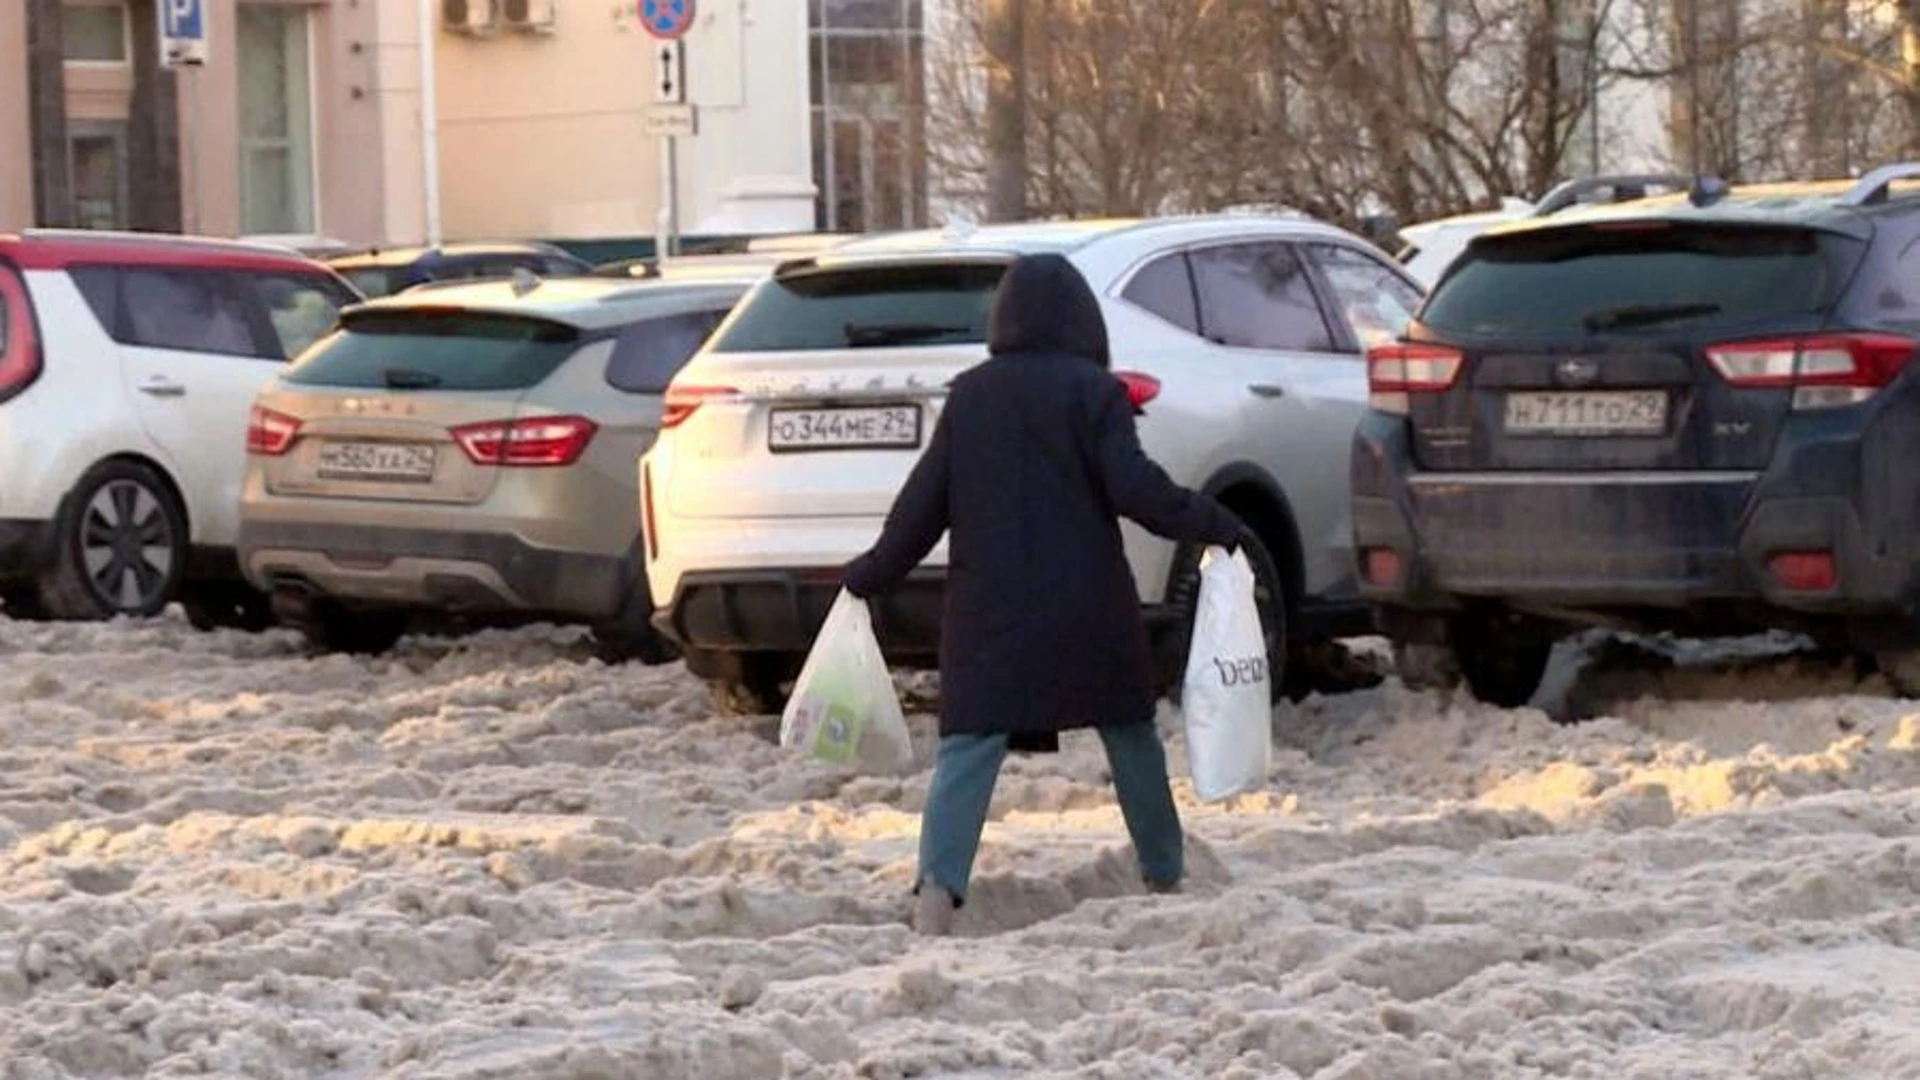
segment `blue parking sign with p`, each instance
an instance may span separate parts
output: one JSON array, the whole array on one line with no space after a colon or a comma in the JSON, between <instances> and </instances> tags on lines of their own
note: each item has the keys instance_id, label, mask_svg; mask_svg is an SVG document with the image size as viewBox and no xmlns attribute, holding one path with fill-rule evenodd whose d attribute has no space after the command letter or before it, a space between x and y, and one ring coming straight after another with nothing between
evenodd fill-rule
<instances>
[{"instance_id":1,"label":"blue parking sign with p","mask_svg":"<svg viewBox=\"0 0 1920 1080\"><path fill-rule=\"evenodd\" d=\"M207 49L206 0L159 0L157 7L159 12L162 61L167 66L205 63Z\"/></svg>"}]
</instances>

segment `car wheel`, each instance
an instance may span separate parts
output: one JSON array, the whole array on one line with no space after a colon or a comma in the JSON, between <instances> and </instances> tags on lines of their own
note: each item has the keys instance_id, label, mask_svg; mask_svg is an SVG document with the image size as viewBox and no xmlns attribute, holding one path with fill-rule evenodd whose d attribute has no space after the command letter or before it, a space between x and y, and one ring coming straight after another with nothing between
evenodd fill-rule
<instances>
[{"instance_id":1,"label":"car wheel","mask_svg":"<svg viewBox=\"0 0 1920 1080\"><path fill-rule=\"evenodd\" d=\"M1277 703L1290 689L1289 622L1290 598L1278 564L1264 540L1251 529L1243 526L1239 549L1246 557L1255 579L1255 602L1260 618L1270 671L1272 700ZM1184 547L1179 551L1183 575L1173 595L1181 608L1179 631L1167 644L1171 650L1163 664L1168 698L1177 704L1181 697L1199 595L1200 562L1205 548L1197 545Z\"/></svg>"},{"instance_id":2,"label":"car wheel","mask_svg":"<svg viewBox=\"0 0 1920 1080\"><path fill-rule=\"evenodd\" d=\"M709 692L716 715L732 717L778 716L784 712L789 695L782 683L768 679L708 679Z\"/></svg>"},{"instance_id":3,"label":"car wheel","mask_svg":"<svg viewBox=\"0 0 1920 1080\"><path fill-rule=\"evenodd\" d=\"M353 611L326 600L316 600L308 605L294 624L313 648L325 652L364 656L376 656L391 651L408 630L411 620L407 613L388 611Z\"/></svg>"},{"instance_id":4,"label":"car wheel","mask_svg":"<svg viewBox=\"0 0 1920 1080\"><path fill-rule=\"evenodd\" d=\"M70 496L57 525L55 562L41 580L40 598L49 613L57 618L85 620L118 616L151 617L159 614L172 598L184 573L189 535L184 512L166 482L150 467L130 461L112 461L97 466L83 477Z\"/></svg>"},{"instance_id":5,"label":"car wheel","mask_svg":"<svg viewBox=\"0 0 1920 1080\"><path fill-rule=\"evenodd\" d=\"M1452 632L1454 658L1470 691L1479 701L1502 708L1518 708L1530 702L1541 685L1556 637L1544 627L1528 623L1494 623L1478 619L1456 620Z\"/></svg>"},{"instance_id":6,"label":"car wheel","mask_svg":"<svg viewBox=\"0 0 1920 1080\"><path fill-rule=\"evenodd\" d=\"M254 633L261 632L273 626L275 622L269 599L265 594L239 583L216 583L191 587L180 601L190 625L203 632L226 629Z\"/></svg>"}]
</instances>

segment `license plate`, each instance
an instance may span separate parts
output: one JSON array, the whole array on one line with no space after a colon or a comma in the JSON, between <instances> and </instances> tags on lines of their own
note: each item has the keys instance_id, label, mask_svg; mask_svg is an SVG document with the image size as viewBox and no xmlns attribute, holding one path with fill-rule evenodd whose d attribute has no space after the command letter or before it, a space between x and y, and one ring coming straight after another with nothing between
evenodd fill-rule
<instances>
[{"instance_id":1,"label":"license plate","mask_svg":"<svg viewBox=\"0 0 1920 1080\"><path fill-rule=\"evenodd\" d=\"M1664 434L1667 426L1668 394L1658 390L1632 391L1546 392L1509 393L1505 402L1505 429L1508 434L1554 436L1647 436Z\"/></svg>"},{"instance_id":2,"label":"license plate","mask_svg":"<svg viewBox=\"0 0 1920 1080\"><path fill-rule=\"evenodd\" d=\"M892 405L834 408L778 409L771 412L768 437L770 451L779 452L875 448L910 449L919 447L921 440L922 412L918 405Z\"/></svg>"},{"instance_id":3,"label":"license plate","mask_svg":"<svg viewBox=\"0 0 1920 1080\"><path fill-rule=\"evenodd\" d=\"M321 478L416 482L431 481L437 456L433 446L396 443L329 442L322 445L319 454L318 471Z\"/></svg>"}]
</instances>

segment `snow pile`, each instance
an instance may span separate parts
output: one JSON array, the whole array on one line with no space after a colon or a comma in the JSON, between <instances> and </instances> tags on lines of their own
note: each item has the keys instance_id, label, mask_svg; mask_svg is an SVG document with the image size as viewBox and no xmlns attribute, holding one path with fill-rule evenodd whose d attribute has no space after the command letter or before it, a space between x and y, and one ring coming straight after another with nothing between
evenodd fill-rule
<instances>
[{"instance_id":1,"label":"snow pile","mask_svg":"<svg viewBox=\"0 0 1920 1080\"><path fill-rule=\"evenodd\" d=\"M205 635L165 622L104 626L0 625L0 1076L891 1078L913 1076L1448 1078L1920 1076L1919 706L1891 700L1877 683L1764 648L1708 664L1682 650L1647 664L1588 649L1563 659L1547 708L1602 717L1565 728L1537 709L1505 712L1387 687L1281 709L1270 790L1217 807L1183 802L1192 842L1186 895L1142 895L1092 735L1069 736L1062 755L1009 761L958 940L922 942L904 924L931 731L915 717L918 768L902 777L857 776L782 754L766 721L709 717L702 688L676 669L604 668L571 636L539 631L409 643L386 660L308 659L289 636ZM1185 763L1172 714L1163 718L1177 770Z\"/></svg>"}]
</instances>

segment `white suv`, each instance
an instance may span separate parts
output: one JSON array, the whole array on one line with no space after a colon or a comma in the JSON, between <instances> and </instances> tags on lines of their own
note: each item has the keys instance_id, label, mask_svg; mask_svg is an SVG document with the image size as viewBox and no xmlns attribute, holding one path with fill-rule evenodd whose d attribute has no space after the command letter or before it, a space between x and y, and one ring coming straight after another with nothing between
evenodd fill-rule
<instances>
[{"instance_id":1,"label":"white suv","mask_svg":"<svg viewBox=\"0 0 1920 1080\"><path fill-rule=\"evenodd\" d=\"M331 329L341 308L360 299L348 284L317 262L263 245L167 236L39 231L0 237L0 462L0 596L8 615L71 618L153 615L178 598L197 626L265 626L266 600L242 584L234 551L250 408L256 394L290 358Z\"/></svg>"},{"instance_id":2,"label":"white suv","mask_svg":"<svg viewBox=\"0 0 1920 1080\"><path fill-rule=\"evenodd\" d=\"M989 299L1006 265L1021 254L1058 251L1075 263L1101 300L1113 348L1113 369L1135 399L1143 445L1176 481L1216 496L1246 523L1275 665L1309 645L1368 629L1351 555L1347 464L1356 425L1367 404L1364 346L1396 337L1422 299L1420 290L1387 255L1347 232L1302 218L1232 216L1034 224L877 236L787 263L748 294L668 389L661 438L640 469L650 579L658 627L681 646L694 673L709 680L722 707L745 711L775 710L837 590L841 567L871 544L937 417L949 379L983 359ZM1163 679L1179 671L1199 558L1128 524L1125 534L1130 561L1160 647ZM891 659L906 667L936 663L944 545L913 580L875 605L876 632ZM1305 664L1282 665L1297 688Z\"/></svg>"}]
</instances>

